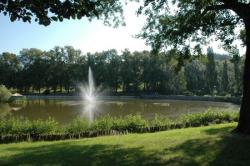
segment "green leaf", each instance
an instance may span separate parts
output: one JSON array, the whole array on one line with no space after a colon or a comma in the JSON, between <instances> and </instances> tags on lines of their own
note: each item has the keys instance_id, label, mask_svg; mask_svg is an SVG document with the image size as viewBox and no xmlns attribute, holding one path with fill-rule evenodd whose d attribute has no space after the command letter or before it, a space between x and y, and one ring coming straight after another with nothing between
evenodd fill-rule
<instances>
[{"instance_id":1,"label":"green leaf","mask_svg":"<svg viewBox=\"0 0 250 166\"><path fill-rule=\"evenodd\" d=\"M58 18L56 16L52 16L51 19L54 21L58 21Z\"/></svg>"}]
</instances>

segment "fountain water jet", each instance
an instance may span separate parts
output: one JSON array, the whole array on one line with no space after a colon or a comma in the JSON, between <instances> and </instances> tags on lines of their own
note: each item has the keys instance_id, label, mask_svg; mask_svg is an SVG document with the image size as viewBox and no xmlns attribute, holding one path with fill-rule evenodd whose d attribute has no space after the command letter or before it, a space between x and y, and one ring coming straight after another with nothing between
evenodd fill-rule
<instances>
[{"instance_id":1,"label":"fountain water jet","mask_svg":"<svg viewBox=\"0 0 250 166\"><path fill-rule=\"evenodd\" d=\"M93 78L93 74L91 69L89 66L88 73L88 84L86 84L83 86L81 86L81 96L83 100L84 106L83 113L86 113L88 118L89 122L92 122L94 118L94 112L96 109L97 105L96 101L97 95L98 94L97 91L98 91L95 87L94 79Z\"/></svg>"},{"instance_id":2,"label":"fountain water jet","mask_svg":"<svg viewBox=\"0 0 250 166\"><path fill-rule=\"evenodd\" d=\"M96 97L95 87L92 71L90 67L89 66L88 75L88 86L84 88L84 90L82 92L84 96L83 96L85 100L87 100L89 102L94 102Z\"/></svg>"}]
</instances>

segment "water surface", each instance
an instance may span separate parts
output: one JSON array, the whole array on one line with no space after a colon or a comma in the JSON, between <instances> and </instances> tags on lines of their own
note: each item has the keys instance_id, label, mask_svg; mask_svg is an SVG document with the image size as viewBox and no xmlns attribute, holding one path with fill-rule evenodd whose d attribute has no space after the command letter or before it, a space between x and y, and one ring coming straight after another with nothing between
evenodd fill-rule
<instances>
[{"instance_id":1,"label":"water surface","mask_svg":"<svg viewBox=\"0 0 250 166\"><path fill-rule=\"evenodd\" d=\"M152 100L136 99L104 100L98 100L93 106L79 100L65 100L45 99L28 100L27 103L19 105L7 104L0 104L0 118L5 118L13 116L16 117L24 117L32 120L35 119L47 119L51 117L58 121L61 124L66 124L76 118L87 118L94 119L108 114L111 116L122 117L131 114L141 114L144 118L149 119L153 119L156 113L157 114L164 117L175 118L183 114L188 113L200 112L205 111L209 108L213 108L227 111L230 110L239 111L239 106L231 103L219 102L197 101L166 100Z\"/></svg>"}]
</instances>

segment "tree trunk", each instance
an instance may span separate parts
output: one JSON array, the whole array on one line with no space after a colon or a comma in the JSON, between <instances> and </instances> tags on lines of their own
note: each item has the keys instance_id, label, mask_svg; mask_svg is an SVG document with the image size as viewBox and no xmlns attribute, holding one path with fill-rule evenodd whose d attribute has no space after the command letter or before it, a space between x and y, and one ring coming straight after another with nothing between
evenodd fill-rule
<instances>
[{"instance_id":1,"label":"tree trunk","mask_svg":"<svg viewBox=\"0 0 250 166\"><path fill-rule=\"evenodd\" d=\"M67 88L67 92L69 95L70 89L70 85L68 85Z\"/></svg>"},{"instance_id":2,"label":"tree trunk","mask_svg":"<svg viewBox=\"0 0 250 166\"><path fill-rule=\"evenodd\" d=\"M244 68L243 85L243 94L240 111L240 116L238 125L236 129L237 132L244 134L250 134L250 17L248 17L248 18L244 20L245 24L246 34L246 47L245 64Z\"/></svg>"},{"instance_id":3,"label":"tree trunk","mask_svg":"<svg viewBox=\"0 0 250 166\"><path fill-rule=\"evenodd\" d=\"M56 92L57 86L55 86L57 85L53 86L54 95Z\"/></svg>"},{"instance_id":4,"label":"tree trunk","mask_svg":"<svg viewBox=\"0 0 250 166\"><path fill-rule=\"evenodd\" d=\"M60 93L62 93L62 87L63 89L62 83L60 83Z\"/></svg>"}]
</instances>

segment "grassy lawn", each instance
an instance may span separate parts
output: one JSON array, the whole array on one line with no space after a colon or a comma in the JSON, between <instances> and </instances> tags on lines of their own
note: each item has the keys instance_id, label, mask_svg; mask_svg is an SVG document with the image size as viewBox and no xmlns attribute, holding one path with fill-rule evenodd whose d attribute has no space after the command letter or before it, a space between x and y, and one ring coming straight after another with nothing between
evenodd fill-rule
<instances>
[{"instance_id":1,"label":"grassy lawn","mask_svg":"<svg viewBox=\"0 0 250 166\"><path fill-rule=\"evenodd\" d=\"M168 131L155 133L141 134L132 134L120 136L109 136L76 140L59 141L51 142L28 142L8 144L0 144L0 165L105 165L109 166L118 165L159 165L184 166L188 165L193 166L199 165L226 166L246 166L250 165L250 137L247 137L231 134L231 130L236 126L236 123L229 123L231 124L216 125L205 127L182 129Z\"/></svg>"}]
</instances>

